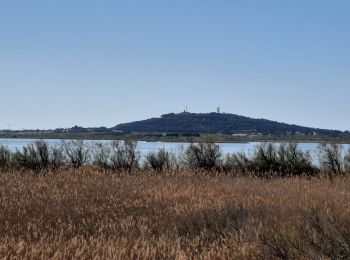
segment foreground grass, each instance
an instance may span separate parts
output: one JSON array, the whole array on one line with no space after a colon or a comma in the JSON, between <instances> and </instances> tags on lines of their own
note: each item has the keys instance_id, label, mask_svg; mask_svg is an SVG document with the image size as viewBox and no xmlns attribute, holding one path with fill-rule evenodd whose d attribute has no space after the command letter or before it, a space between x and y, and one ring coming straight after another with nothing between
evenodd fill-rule
<instances>
[{"instance_id":1,"label":"foreground grass","mask_svg":"<svg viewBox=\"0 0 350 260\"><path fill-rule=\"evenodd\" d=\"M41 176L19 173L0 174L0 258L70 259L74 258L89 259L93 258L116 259L169 259L189 259L193 258L212 259L234 258L239 259L349 259L350 252L350 178L344 177L332 180L299 178L279 179L261 179L245 177L207 177L185 173L174 176L155 175L150 172L131 176L118 176L87 168L78 170L70 169L62 170Z\"/></svg>"}]
</instances>

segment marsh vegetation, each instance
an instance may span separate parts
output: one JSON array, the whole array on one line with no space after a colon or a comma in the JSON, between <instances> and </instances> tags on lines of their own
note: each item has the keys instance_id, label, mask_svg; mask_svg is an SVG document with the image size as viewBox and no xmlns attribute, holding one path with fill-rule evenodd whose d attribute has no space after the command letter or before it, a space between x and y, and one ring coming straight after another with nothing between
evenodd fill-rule
<instances>
[{"instance_id":1,"label":"marsh vegetation","mask_svg":"<svg viewBox=\"0 0 350 260\"><path fill-rule=\"evenodd\" d=\"M0 180L0 258L40 259L59 258L149 259L235 258L242 259L347 259L350 255L350 217L349 213L350 189L350 179L346 176L338 176L332 179L296 177L286 178L267 178L199 175L197 172L185 171L175 174L171 173L155 174L151 171L136 172L132 175L123 171L118 174L108 174L105 170L86 167L49 170L46 175L35 176L21 172L2 173Z\"/></svg>"},{"instance_id":2,"label":"marsh vegetation","mask_svg":"<svg viewBox=\"0 0 350 260\"><path fill-rule=\"evenodd\" d=\"M349 211L350 191L349 154L340 145L320 145L318 166L313 164L309 154L300 150L296 144L285 144L280 146L265 144L258 147L252 155L238 154L223 156L218 146L212 143L190 145L180 154L176 155L164 150L153 151L142 162L133 142L117 142L109 144L99 144L92 147L81 141L66 142L57 147L51 147L41 140L19 151L11 152L4 147L0 147L0 258L41 259L55 258L60 259L74 258L133 259L214 259L348 259L350 255L350 216Z\"/></svg>"},{"instance_id":3,"label":"marsh vegetation","mask_svg":"<svg viewBox=\"0 0 350 260\"><path fill-rule=\"evenodd\" d=\"M3 171L20 170L27 170L37 173L45 174L46 170L67 167L79 168L85 166L107 170L111 173L126 171L131 175L136 170L141 171L170 172L180 172L186 170L199 171L205 174L242 175L265 177L277 176L281 177L300 176L320 176L325 174L329 176L343 175L350 170L350 150L346 151L343 145L332 143L323 143L318 146L317 158L313 158L310 152L304 150L296 143L261 143L255 146L253 151L249 154L242 152L228 154L224 153L220 145L210 141L203 143L192 143L176 152L169 151L165 149L159 149L151 151L142 157L140 152L137 148L137 141L123 141L101 142L90 143L79 140L62 141L60 145L49 145L45 140L38 140L12 152L7 146L0 146L0 167Z\"/></svg>"}]
</instances>

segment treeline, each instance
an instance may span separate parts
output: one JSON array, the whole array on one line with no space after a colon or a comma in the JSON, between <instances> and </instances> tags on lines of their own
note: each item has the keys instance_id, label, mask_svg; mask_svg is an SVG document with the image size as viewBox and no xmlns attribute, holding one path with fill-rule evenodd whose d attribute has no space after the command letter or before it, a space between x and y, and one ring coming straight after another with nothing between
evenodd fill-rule
<instances>
[{"instance_id":1,"label":"treeline","mask_svg":"<svg viewBox=\"0 0 350 260\"><path fill-rule=\"evenodd\" d=\"M172 113L163 115L159 118L154 118L118 125L114 129L125 132L144 133L167 133L190 134L216 134L218 133L231 135L232 134L257 134L277 136L304 135L313 136L316 134L317 136L338 137L349 137L349 133L333 130L319 129L294 125L263 119L256 119L238 115L225 113L208 113L204 114L188 113L182 113L176 114Z\"/></svg>"},{"instance_id":2,"label":"treeline","mask_svg":"<svg viewBox=\"0 0 350 260\"><path fill-rule=\"evenodd\" d=\"M149 152L142 160L136 141L115 141L107 143L88 144L82 140L64 141L60 145L50 146L43 139L13 152L7 147L0 145L0 170L4 172L14 170L30 170L34 172L44 172L49 169L55 169L65 167L79 168L85 166L92 166L108 170L112 172L126 172L131 174L135 170L150 170L156 172L160 172L188 170L196 172L251 175L260 177L315 176L326 173L331 177L337 175L343 175L350 171L350 151L345 151L343 146L338 144L320 144L318 148L318 165L315 164L310 152L304 151L295 143L283 143L279 145L271 143L263 143L256 146L252 154L238 153L224 155L219 145L212 142L202 143L193 143L176 153L163 149Z\"/></svg>"}]
</instances>

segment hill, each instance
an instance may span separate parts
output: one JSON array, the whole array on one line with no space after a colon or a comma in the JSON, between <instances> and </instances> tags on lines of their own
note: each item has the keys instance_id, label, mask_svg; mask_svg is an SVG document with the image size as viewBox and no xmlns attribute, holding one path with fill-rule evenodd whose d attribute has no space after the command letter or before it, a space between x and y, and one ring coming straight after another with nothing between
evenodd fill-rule
<instances>
[{"instance_id":1,"label":"hill","mask_svg":"<svg viewBox=\"0 0 350 260\"><path fill-rule=\"evenodd\" d=\"M335 137L343 136L345 133L341 131L313 128L278 122L265 119L257 119L233 114L221 113L192 113L185 112L177 114L173 113L163 115L159 118L154 118L117 125L112 129L119 131L137 133L158 133L191 134L214 134L219 133L223 134L244 135L271 135L276 136L297 135L301 134L306 135L317 135Z\"/></svg>"}]
</instances>

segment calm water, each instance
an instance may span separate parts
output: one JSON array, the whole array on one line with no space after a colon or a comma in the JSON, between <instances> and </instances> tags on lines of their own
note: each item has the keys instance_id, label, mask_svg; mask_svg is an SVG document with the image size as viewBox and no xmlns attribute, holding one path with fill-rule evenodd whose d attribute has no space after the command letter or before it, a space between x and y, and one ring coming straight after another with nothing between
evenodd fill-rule
<instances>
[{"instance_id":1,"label":"calm water","mask_svg":"<svg viewBox=\"0 0 350 260\"><path fill-rule=\"evenodd\" d=\"M188 143L159 142L150 142L138 141L138 149L141 153L143 155L147 154L149 151L153 151L164 148L175 153L179 151L183 147L187 147ZM247 143L221 143L219 144L225 154L229 153L244 152L248 155L252 153L255 147L260 142L251 142ZM17 149L21 149L25 146L34 142L35 139L0 139L0 145L4 145L8 147L13 151ZM315 159L317 155L317 143L300 143L299 145L302 150L310 152ZM52 139L47 140L49 145L53 146L61 144L62 140ZM112 141L101 140L101 141L95 140L93 141L85 141L88 143L93 144L99 142L107 143ZM350 145L344 145L345 148L348 149Z\"/></svg>"}]
</instances>

